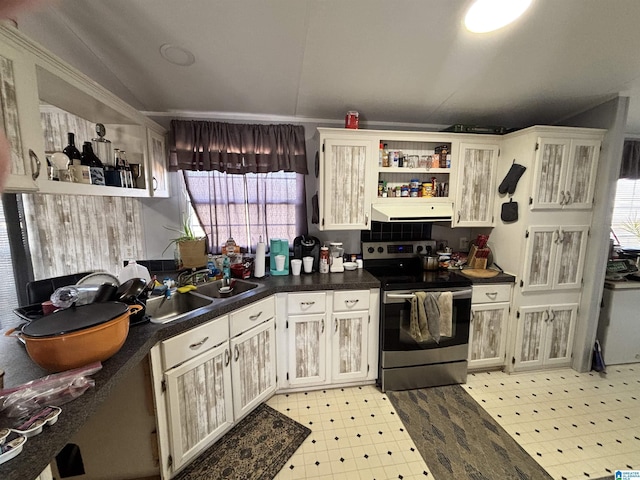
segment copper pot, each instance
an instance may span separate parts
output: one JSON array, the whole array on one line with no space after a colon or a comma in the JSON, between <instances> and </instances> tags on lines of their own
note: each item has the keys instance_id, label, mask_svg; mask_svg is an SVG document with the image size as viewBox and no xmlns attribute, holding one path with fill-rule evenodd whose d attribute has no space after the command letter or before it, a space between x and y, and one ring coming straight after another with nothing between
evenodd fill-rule
<instances>
[{"instance_id":1,"label":"copper pot","mask_svg":"<svg viewBox=\"0 0 640 480\"><path fill-rule=\"evenodd\" d=\"M80 367L93 362L106 360L119 351L128 336L130 315L142 309L140 305L129 306L119 302L105 302L107 303L91 304L56 312L39 320L24 325L20 334L25 343L28 354L36 364L51 372L57 372Z\"/></svg>"}]
</instances>

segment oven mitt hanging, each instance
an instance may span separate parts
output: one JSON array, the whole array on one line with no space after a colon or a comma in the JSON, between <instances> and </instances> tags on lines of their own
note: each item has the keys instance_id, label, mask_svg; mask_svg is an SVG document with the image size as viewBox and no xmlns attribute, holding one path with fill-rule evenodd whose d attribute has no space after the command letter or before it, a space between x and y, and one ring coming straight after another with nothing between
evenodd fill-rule
<instances>
[{"instance_id":1,"label":"oven mitt hanging","mask_svg":"<svg viewBox=\"0 0 640 480\"><path fill-rule=\"evenodd\" d=\"M514 193L518 182L520 178L527 168L514 162L503 180L499 186L498 190L500 194L508 193L511 195Z\"/></svg>"},{"instance_id":2,"label":"oven mitt hanging","mask_svg":"<svg viewBox=\"0 0 640 480\"><path fill-rule=\"evenodd\" d=\"M518 220L518 202L514 202L511 198L510 201L502 204L501 213L501 217L502 221L506 223L510 223L514 222Z\"/></svg>"}]
</instances>

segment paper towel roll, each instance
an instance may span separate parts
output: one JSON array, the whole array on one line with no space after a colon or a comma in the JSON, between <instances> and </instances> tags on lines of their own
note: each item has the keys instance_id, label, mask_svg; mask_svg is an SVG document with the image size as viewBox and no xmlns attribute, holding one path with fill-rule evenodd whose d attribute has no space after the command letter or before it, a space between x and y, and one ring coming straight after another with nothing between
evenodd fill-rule
<instances>
[{"instance_id":1,"label":"paper towel roll","mask_svg":"<svg viewBox=\"0 0 640 480\"><path fill-rule=\"evenodd\" d=\"M266 244L262 242L258 242L256 250L256 256L254 266L254 277L261 278L265 276L265 262L266 248Z\"/></svg>"}]
</instances>

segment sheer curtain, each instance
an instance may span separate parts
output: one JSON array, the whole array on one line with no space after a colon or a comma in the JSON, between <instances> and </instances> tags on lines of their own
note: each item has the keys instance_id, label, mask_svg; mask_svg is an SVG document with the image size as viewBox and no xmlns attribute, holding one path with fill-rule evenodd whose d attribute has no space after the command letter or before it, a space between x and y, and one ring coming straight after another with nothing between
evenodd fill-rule
<instances>
[{"instance_id":1,"label":"sheer curtain","mask_svg":"<svg viewBox=\"0 0 640 480\"><path fill-rule=\"evenodd\" d=\"M190 200L199 221L209 240L209 250L216 254L231 235L240 247L252 252L260 237L267 242L273 238L286 238L291 242L298 235L307 233L306 206L303 175L307 173L305 140L303 127L290 125L255 125L173 120L171 124L169 140L170 168L174 170L182 170Z\"/></svg>"},{"instance_id":2,"label":"sheer curtain","mask_svg":"<svg viewBox=\"0 0 640 480\"><path fill-rule=\"evenodd\" d=\"M631 225L640 223L640 141L625 140L624 144L620 175L617 185L611 228L616 240L623 246L629 248L640 248L640 238L630 230Z\"/></svg>"}]
</instances>

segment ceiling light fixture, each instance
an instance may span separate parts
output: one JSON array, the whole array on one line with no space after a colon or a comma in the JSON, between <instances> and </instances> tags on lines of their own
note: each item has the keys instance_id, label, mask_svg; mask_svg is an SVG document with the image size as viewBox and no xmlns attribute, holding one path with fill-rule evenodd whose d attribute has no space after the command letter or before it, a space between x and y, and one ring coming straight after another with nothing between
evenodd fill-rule
<instances>
[{"instance_id":1,"label":"ceiling light fixture","mask_svg":"<svg viewBox=\"0 0 640 480\"><path fill-rule=\"evenodd\" d=\"M192 52L189 51L182 47L170 44L163 44L160 48L160 53L163 58L169 62L176 65L181 66L189 66L195 63L195 57Z\"/></svg>"},{"instance_id":2,"label":"ceiling light fixture","mask_svg":"<svg viewBox=\"0 0 640 480\"><path fill-rule=\"evenodd\" d=\"M532 0L475 0L467 12L464 22L467 29L474 33L485 33L497 30L511 23L521 16L531 5Z\"/></svg>"}]
</instances>

